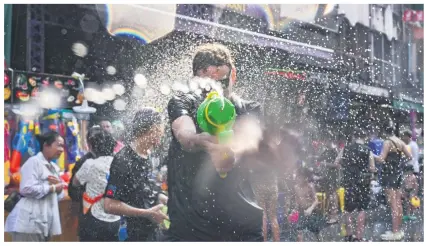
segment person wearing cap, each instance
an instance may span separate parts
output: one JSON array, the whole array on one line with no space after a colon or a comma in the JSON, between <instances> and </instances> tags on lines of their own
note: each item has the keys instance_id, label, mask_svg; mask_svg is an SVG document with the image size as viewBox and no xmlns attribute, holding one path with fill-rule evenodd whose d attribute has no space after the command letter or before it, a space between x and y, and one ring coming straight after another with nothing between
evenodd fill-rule
<instances>
[{"instance_id":1,"label":"person wearing cap","mask_svg":"<svg viewBox=\"0 0 426 246\"><path fill-rule=\"evenodd\" d=\"M172 141L170 145L167 165L168 171L168 213L170 217L170 227L162 241L263 241L262 226L263 210L256 203L248 178L250 171L244 167L243 163L239 163L238 159L246 149L234 150L227 146L217 143L217 137L202 132L197 122L196 114L198 108L212 87L220 85L224 95L234 104L237 115L237 124L243 115L260 115L260 104L243 100L232 93L232 88L235 82L235 70L229 48L219 44L206 44L197 48L192 65L194 78L189 83L199 85L199 89L188 92L178 93L171 98L167 108L172 131ZM220 176L217 170L222 170L227 173L226 179ZM212 82L212 86L202 86L204 82ZM249 142L253 139L245 138Z\"/></svg>"},{"instance_id":2,"label":"person wearing cap","mask_svg":"<svg viewBox=\"0 0 426 246\"><path fill-rule=\"evenodd\" d=\"M370 202L370 185L376 171L374 156L370 149L366 143L367 135L363 129L355 128L352 137L352 142L346 146L343 152L342 162L343 174L342 185L345 189L344 202L344 209L347 216L347 236L345 237L345 241L365 241L364 236L366 211ZM353 220L356 212L358 212L356 219L356 229L354 233L354 222Z\"/></svg>"},{"instance_id":3,"label":"person wearing cap","mask_svg":"<svg viewBox=\"0 0 426 246\"><path fill-rule=\"evenodd\" d=\"M129 128L129 135L125 146L115 155L111 165L108 179L108 183L104 195L105 199L104 206L106 212L112 214L122 216L122 225L126 224L127 235L123 236L120 240L133 241L151 241L157 225L163 223L163 220L168 218L161 210L167 198L150 178L152 166L149 154L151 150L159 144L164 132L161 114L151 108L143 108L137 111Z\"/></svg>"}]
</instances>

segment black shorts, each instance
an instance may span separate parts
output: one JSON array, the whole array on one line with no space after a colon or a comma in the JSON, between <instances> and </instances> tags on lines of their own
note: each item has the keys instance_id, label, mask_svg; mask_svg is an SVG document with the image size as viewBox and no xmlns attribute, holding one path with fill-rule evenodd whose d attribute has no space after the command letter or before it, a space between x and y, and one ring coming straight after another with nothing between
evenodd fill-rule
<instances>
[{"instance_id":1,"label":"black shorts","mask_svg":"<svg viewBox=\"0 0 426 246\"><path fill-rule=\"evenodd\" d=\"M120 221L110 222L101 221L93 216L89 210L89 214L84 215L84 223L85 224L81 225L79 237L81 242L118 242L118 232L120 224Z\"/></svg>"},{"instance_id":2,"label":"black shorts","mask_svg":"<svg viewBox=\"0 0 426 246\"><path fill-rule=\"evenodd\" d=\"M307 230L315 234L319 234L319 233L326 225L326 218L319 212L315 212L308 216L303 216L303 211L299 211L299 219L296 227L298 231L302 231L306 229Z\"/></svg>"},{"instance_id":3,"label":"black shorts","mask_svg":"<svg viewBox=\"0 0 426 246\"><path fill-rule=\"evenodd\" d=\"M369 185L365 184L353 184L353 185L346 187L345 188L344 205L344 209L346 212L361 211L367 210L371 199L370 196L370 189Z\"/></svg>"},{"instance_id":4,"label":"black shorts","mask_svg":"<svg viewBox=\"0 0 426 246\"><path fill-rule=\"evenodd\" d=\"M402 186L402 175L400 174L382 174L381 186L385 189L400 189Z\"/></svg>"}]
</instances>

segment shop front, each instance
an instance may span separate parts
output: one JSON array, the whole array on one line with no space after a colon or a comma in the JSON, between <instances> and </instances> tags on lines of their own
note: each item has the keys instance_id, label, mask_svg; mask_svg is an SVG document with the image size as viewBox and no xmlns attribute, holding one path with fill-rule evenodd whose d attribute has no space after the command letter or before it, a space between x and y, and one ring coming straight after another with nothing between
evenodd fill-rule
<instances>
[{"instance_id":1,"label":"shop front","mask_svg":"<svg viewBox=\"0 0 426 246\"><path fill-rule=\"evenodd\" d=\"M359 127L373 130L378 134L383 128L384 124L388 123L393 117L391 107L391 94L389 89L381 87L367 85L354 82L350 82L348 85L349 99L350 97L349 106L349 117L348 128Z\"/></svg>"},{"instance_id":2,"label":"shop front","mask_svg":"<svg viewBox=\"0 0 426 246\"><path fill-rule=\"evenodd\" d=\"M20 169L27 159L40 151L40 147L37 143L38 135L50 131L57 131L65 140L64 153L55 161L60 169L60 175L64 182L68 183L71 171L75 163L84 153L84 120L78 119L71 109L75 106L81 106L83 101L83 88L79 78L68 76L20 71L8 69L4 70L5 78L5 95L4 99L5 107L5 121L4 143L5 147L4 164L4 171L5 177L4 182L5 200L10 193L19 189L20 175ZM60 210L63 235L52 238L53 241L77 241L77 210L79 205L75 206L67 195L59 204ZM5 241L11 241L10 235L5 232ZM4 218L6 219L9 214L5 211Z\"/></svg>"},{"instance_id":3,"label":"shop front","mask_svg":"<svg viewBox=\"0 0 426 246\"><path fill-rule=\"evenodd\" d=\"M396 92L393 96L392 105L397 126L399 132L405 129L410 129L413 133L413 140L416 140L420 133L423 129L424 111L424 104L422 99L413 97L408 95L408 93L405 93L400 90L396 90Z\"/></svg>"}]
</instances>

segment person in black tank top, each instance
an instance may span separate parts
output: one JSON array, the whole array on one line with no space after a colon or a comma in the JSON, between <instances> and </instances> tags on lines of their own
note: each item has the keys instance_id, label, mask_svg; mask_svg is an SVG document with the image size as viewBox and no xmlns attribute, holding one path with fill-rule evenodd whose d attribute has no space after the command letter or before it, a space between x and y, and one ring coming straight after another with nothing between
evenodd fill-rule
<instances>
[{"instance_id":1,"label":"person in black tank top","mask_svg":"<svg viewBox=\"0 0 426 246\"><path fill-rule=\"evenodd\" d=\"M361 129L355 129L353 136L353 142L346 146L343 153L343 162L342 160L343 175L342 184L345 189L345 205L344 210L348 213L347 230L347 235L344 241L363 241L363 237L365 226L365 211L368 207L370 200L370 185L373 174L376 170L374 163L374 159L373 154L369 148L365 143L366 135ZM353 224L351 218L355 215L351 213L358 211L357 220L356 237L352 236L352 230Z\"/></svg>"},{"instance_id":2,"label":"person in black tank top","mask_svg":"<svg viewBox=\"0 0 426 246\"><path fill-rule=\"evenodd\" d=\"M408 159L411 160L411 155L407 149L405 143L400 139L394 135L394 128L386 125L385 130L387 137L384 143L380 156L374 156L376 162L380 162L384 163L382 173L382 187L384 188L388 204L390 205L392 216L392 231L387 232L381 236L382 240L389 241L402 240L404 237L404 233L401 229L402 221L402 192L401 188L402 184L402 165L401 161L403 152Z\"/></svg>"}]
</instances>

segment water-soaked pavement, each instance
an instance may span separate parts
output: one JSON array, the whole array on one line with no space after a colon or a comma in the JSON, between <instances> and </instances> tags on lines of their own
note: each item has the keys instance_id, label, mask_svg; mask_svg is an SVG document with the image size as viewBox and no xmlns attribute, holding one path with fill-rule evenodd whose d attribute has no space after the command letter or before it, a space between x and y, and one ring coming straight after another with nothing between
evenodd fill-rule
<instances>
[{"instance_id":1,"label":"water-soaked pavement","mask_svg":"<svg viewBox=\"0 0 426 246\"><path fill-rule=\"evenodd\" d=\"M365 233L364 237L368 240L376 242L382 241L380 235L391 229L391 220L390 211L385 206L381 205L380 206L367 212L367 217ZM403 228L405 235L404 241L409 242L419 242L424 241L424 226L423 205L414 213L418 220L403 222ZM341 224L328 225L320 232L319 239L324 242L343 242L343 238L341 235ZM281 224L281 241L285 242L288 241L296 241L297 237L297 232L287 223ZM313 233L306 231L304 233L304 241L313 242L317 240ZM344 219L339 219L342 224Z\"/></svg>"}]
</instances>

